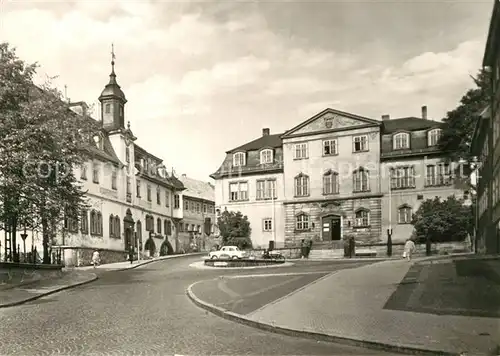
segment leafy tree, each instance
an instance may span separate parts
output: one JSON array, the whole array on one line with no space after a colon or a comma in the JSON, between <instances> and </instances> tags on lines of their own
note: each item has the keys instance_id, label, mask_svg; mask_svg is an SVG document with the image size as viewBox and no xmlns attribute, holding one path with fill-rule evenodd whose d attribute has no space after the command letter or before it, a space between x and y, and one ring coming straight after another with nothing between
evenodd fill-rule
<instances>
[{"instance_id":1,"label":"leafy tree","mask_svg":"<svg viewBox=\"0 0 500 356\"><path fill-rule=\"evenodd\" d=\"M473 233L474 217L471 206L464 206L462 200L458 199L453 195L444 200L437 197L425 200L414 215L412 221L418 240L423 241L429 241L433 243L440 242L459 241L463 241L468 235Z\"/></svg>"},{"instance_id":2,"label":"leafy tree","mask_svg":"<svg viewBox=\"0 0 500 356\"><path fill-rule=\"evenodd\" d=\"M89 144L97 129L97 122L87 117L74 114L63 101L61 93L48 82L41 87L37 87L32 81L38 65L25 63L17 57L15 51L6 43L0 43L0 123L0 177L2 185L0 192L0 200L3 204L0 209L0 219L12 230L12 252L16 257L16 232L21 226L42 231L44 250L44 263L50 263L50 240L62 226L63 217L78 218L82 210L88 207L85 196L73 172L73 167L80 165L90 158Z\"/></svg>"},{"instance_id":3,"label":"leafy tree","mask_svg":"<svg viewBox=\"0 0 500 356\"><path fill-rule=\"evenodd\" d=\"M245 216L240 212L229 211L225 210L218 219L217 223L222 241L224 245L233 244L243 248L247 247L251 242L250 238L251 228L247 216Z\"/></svg>"},{"instance_id":4,"label":"leafy tree","mask_svg":"<svg viewBox=\"0 0 500 356\"><path fill-rule=\"evenodd\" d=\"M480 118L480 114L490 103L491 88L490 73L480 69L476 77L472 78L476 88L469 89L461 99L458 106L453 110L448 112L443 120L444 124L442 136L439 143L440 148L446 152L447 161L458 162L461 158L468 162L472 162L472 158L470 152L472 137L476 123ZM462 175L458 166L455 173L456 177L456 182L464 187L473 188L468 178L470 173L470 165L464 165Z\"/></svg>"}]
</instances>

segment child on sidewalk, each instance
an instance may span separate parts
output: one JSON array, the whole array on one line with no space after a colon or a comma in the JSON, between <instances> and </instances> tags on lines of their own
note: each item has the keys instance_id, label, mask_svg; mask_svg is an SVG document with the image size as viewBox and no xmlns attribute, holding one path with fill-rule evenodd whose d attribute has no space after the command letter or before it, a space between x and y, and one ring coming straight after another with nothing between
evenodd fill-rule
<instances>
[{"instance_id":1,"label":"child on sidewalk","mask_svg":"<svg viewBox=\"0 0 500 356\"><path fill-rule=\"evenodd\" d=\"M409 262L411 259L412 254L415 250L415 244L412 239L408 239L405 244L404 249L403 258L406 258Z\"/></svg>"},{"instance_id":2,"label":"child on sidewalk","mask_svg":"<svg viewBox=\"0 0 500 356\"><path fill-rule=\"evenodd\" d=\"M94 268L96 268L96 266L100 264L100 256L98 250L96 250L93 252L92 259L92 263Z\"/></svg>"}]
</instances>

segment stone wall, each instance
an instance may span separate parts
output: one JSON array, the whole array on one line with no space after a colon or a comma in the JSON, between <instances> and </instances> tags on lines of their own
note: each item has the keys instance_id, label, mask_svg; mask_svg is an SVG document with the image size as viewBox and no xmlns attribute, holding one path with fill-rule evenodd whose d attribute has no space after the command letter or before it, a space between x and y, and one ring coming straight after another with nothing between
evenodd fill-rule
<instances>
[{"instance_id":1,"label":"stone wall","mask_svg":"<svg viewBox=\"0 0 500 356\"><path fill-rule=\"evenodd\" d=\"M64 264L67 266L75 266L79 267L92 265L92 255L95 249L91 248L81 247L76 247L72 248L64 248ZM119 262L128 261L128 256L127 252L121 250L115 250L99 249L101 264L105 264Z\"/></svg>"},{"instance_id":2,"label":"stone wall","mask_svg":"<svg viewBox=\"0 0 500 356\"><path fill-rule=\"evenodd\" d=\"M381 241L382 234L381 227L381 201L380 197L361 198L357 199L349 199L332 201L316 202L307 202L288 204L285 205L285 247L295 246L302 239L311 239L315 242L323 241L322 230L322 217L330 214L342 216L342 227L341 232L342 236L349 235L353 235L357 241L367 242L377 242ZM361 208L370 209L370 226L366 228L358 228L354 227L355 211ZM296 217L299 213L304 213L310 216L310 229L306 231L296 231L295 227Z\"/></svg>"},{"instance_id":3,"label":"stone wall","mask_svg":"<svg viewBox=\"0 0 500 356\"><path fill-rule=\"evenodd\" d=\"M433 255L438 254L443 254L460 253L471 252L471 243L468 241L459 242L437 243L431 245L431 252ZM356 250L367 250L376 251L377 256L382 257L387 256L387 246L385 243L371 244L362 244L358 242L356 244ZM392 256L402 256L404 249L404 243L394 243L392 246ZM416 249L415 256L426 256L426 247L425 243L422 244L416 244Z\"/></svg>"}]
</instances>

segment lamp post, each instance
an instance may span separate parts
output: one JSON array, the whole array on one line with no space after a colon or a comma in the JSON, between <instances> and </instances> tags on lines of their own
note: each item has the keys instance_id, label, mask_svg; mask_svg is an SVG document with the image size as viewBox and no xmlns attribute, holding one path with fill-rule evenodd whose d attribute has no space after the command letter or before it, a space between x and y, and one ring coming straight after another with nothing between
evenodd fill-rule
<instances>
[{"instance_id":1,"label":"lamp post","mask_svg":"<svg viewBox=\"0 0 500 356\"><path fill-rule=\"evenodd\" d=\"M25 241L28 235L27 236L26 229L26 225L24 228L24 232L21 234L20 235L23 241L24 255L24 261L22 262L26 262L26 243Z\"/></svg>"},{"instance_id":2,"label":"lamp post","mask_svg":"<svg viewBox=\"0 0 500 356\"><path fill-rule=\"evenodd\" d=\"M387 256L390 257L392 256L392 177L393 176L389 175L389 187L388 194L389 204L388 202L389 210L389 227L387 230Z\"/></svg>"}]
</instances>

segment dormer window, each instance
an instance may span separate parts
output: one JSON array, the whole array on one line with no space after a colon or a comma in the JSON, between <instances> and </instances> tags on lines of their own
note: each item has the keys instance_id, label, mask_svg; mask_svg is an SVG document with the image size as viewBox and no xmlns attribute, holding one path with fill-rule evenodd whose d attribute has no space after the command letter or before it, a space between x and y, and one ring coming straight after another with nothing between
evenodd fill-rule
<instances>
[{"instance_id":1,"label":"dormer window","mask_svg":"<svg viewBox=\"0 0 500 356\"><path fill-rule=\"evenodd\" d=\"M245 157L245 153L241 152L240 152L233 154L233 166L245 166L246 162Z\"/></svg>"},{"instance_id":2,"label":"dormer window","mask_svg":"<svg viewBox=\"0 0 500 356\"><path fill-rule=\"evenodd\" d=\"M109 104L105 104L105 113L108 114L111 112L111 104L107 103Z\"/></svg>"},{"instance_id":3,"label":"dormer window","mask_svg":"<svg viewBox=\"0 0 500 356\"><path fill-rule=\"evenodd\" d=\"M273 151L270 149L265 149L261 151L260 156L260 163L263 164L271 164L273 161Z\"/></svg>"},{"instance_id":4,"label":"dormer window","mask_svg":"<svg viewBox=\"0 0 500 356\"><path fill-rule=\"evenodd\" d=\"M428 136L427 137L428 141L428 145L429 147L438 145L440 137L441 137L442 131L441 129L433 129L428 132Z\"/></svg>"},{"instance_id":5,"label":"dormer window","mask_svg":"<svg viewBox=\"0 0 500 356\"><path fill-rule=\"evenodd\" d=\"M93 138L97 148L101 149L102 151L103 147L103 138L101 134L98 134L93 137Z\"/></svg>"},{"instance_id":6,"label":"dormer window","mask_svg":"<svg viewBox=\"0 0 500 356\"><path fill-rule=\"evenodd\" d=\"M409 147L410 135L407 133L398 133L393 136L393 149L395 150L404 149L408 149Z\"/></svg>"}]
</instances>

